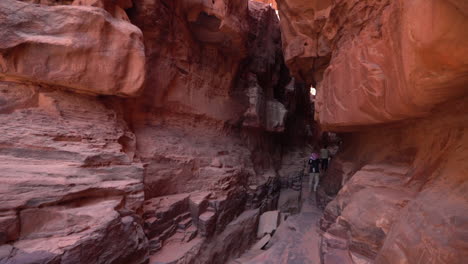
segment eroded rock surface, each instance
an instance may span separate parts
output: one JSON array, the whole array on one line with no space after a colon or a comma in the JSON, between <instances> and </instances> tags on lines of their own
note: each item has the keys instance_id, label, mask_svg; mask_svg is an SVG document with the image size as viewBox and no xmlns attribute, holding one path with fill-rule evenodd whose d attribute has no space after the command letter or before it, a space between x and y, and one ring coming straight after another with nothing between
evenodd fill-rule
<instances>
[{"instance_id":1,"label":"eroded rock surface","mask_svg":"<svg viewBox=\"0 0 468 264\"><path fill-rule=\"evenodd\" d=\"M467 23L466 11L453 2L436 0L426 1L341 1L334 3L327 1L287 1L278 1L283 35L283 44L286 62L296 76L318 86L317 116L323 126L333 129L343 129L350 130L357 126L383 123L427 115L435 105L466 94L467 51L466 46L468 40L463 31Z\"/></svg>"},{"instance_id":2,"label":"eroded rock surface","mask_svg":"<svg viewBox=\"0 0 468 264\"><path fill-rule=\"evenodd\" d=\"M143 32L148 66L147 83L144 90L144 103L146 107L162 107L180 112L203 115L220 120L226 120L233 119L243 111L239 103L228 98L241 60L245 57L247 48L246 44L248 27L247 20L248 10L246 1L229 1L219 0L214 2L204 1L143 1L135 5L133 12L130 12L130 18Z\"/></svg>"},{"instance_id":3,"label":"eroded rock surface","mask_svg":"<svg viewBox=\"0 0 468 264\"><path fill-rule=\"evenodd\" d=\"M117 0L119 1L111 0L74 0L71 5L84 6L89 6L98 7L103 9L110 13L113 17L127 21L129 21L129 19L125 11L125 9L130 9L133 5L132 0Z\"/></svg>"},{"instance_id":4,"label":"eroded rock surface","mask_svg":"<svg viewBox=\"0 0 468 264\"><path fill-rule=\"evenodd\" d=\"M263 4L244 1L174 1L166 3L156 1L136 4L129 18L143 30L147 55L148 79L141 97L126 101L131 110L130 120L137 139L137 155L144 165L145 198L151 201L184 193L190 195L199 191L211 193L210 197L197 202L189 200L188 204L169 220L147 218L154 232L150 234L150 244L167 241L153 247L150 258L152 262L223 263L240 254L254 241L259 214L275 208L279 195L279 183L276 172L281 155L279 145L275 143L273 134L285 131L288 108L284 86L290 81L282 60L278 20L273 9ZM187 239L187 225L196 231L195 236L190 229Z\"/></svg>"},{"instance_id":5,"label":"eroded rock surface","mask_svg":"<svg viewBox=\"0 0 468 264\"><path fill-rule=\"evenodd\" d=\"M35 82L59 86L77 91L95 94L116 95L125 97L138 95L145 79L145 56L141 30L128 22L114 18L101 8L72 6L66 5L49 6L45 5L34 5L11 0L5 0L0 3L1 32L0 53L0 78L19 79L26 81Z\"/></svg>"},{"instance_id":6,"label":"eroded rock surface","mask_svg":"<svg viewBox=\"0 0 468 264\"><path fill-rule=\"evenodd\" d=\"M318 95L318 117L324 125L341 126L363 125L380 123L427 115L435 105L466 94L466 88L468 67L467 63L468 53L464 43L468 43L468 38L462 32L468 21L464 12L448 1L432 1L399 1L386 4L382 1L381 14L373 19L378 24L370 23L363 24L359 35L342 42L334 55L319 87L330 87ZM356 90L342 89L347 86L360 88ZM390 57L386 54L396 54ZM339 105L342 107L335 107L331 105ZM345 12L353 12L352 9ZM363 13L364 9L357 14Z\"/></svg>"},{"instance_id":7,"label":"eroded rock surface","mask_svg":"<svg viewBox=\"0 0 468 264\"><path fill-rule=\"evenodd\" d=\"M335 178L335 174L327 175L324 182L332 180L342 182L343 186L334 199L326 206L321 226L326 232L324 239L324 249L325 259L332 259L339 252L346 251L356 258L377 263L411 263L421 261L431 263L462 263L467 251L462 245L464 229L455 219L465 219L468 202L466 198L466 143L466 99L460 99L443 106L429 118L410 121L405 123L352 134L347 140L351 143L340 156L339 164L355 164L349 168L343 167L342 179ZM319 196L330 195L339 190L325 182ZM349 258L341 258L343 263L354 263Z\"/></svg>"},{"instance_id":8,"label":"eroded rock surface","mask_svg":"<svg viewBox=\"0 0 468 264\"><path fill-rule=\"evenodd\" d=\"M464 191L466 187L466 162L462 162L466 154L466 119L464 115L468 92L466 35L462 30L468 25L467 6L456 1L318 1L284 0L278 2L285 60L295 77L317 88L316 111L315 116L324 130L353 132L343 134L344 144L339 154L332 161L317 196L319 205L326 207L321 224L324 231L322 250L323 262L331 263L462 263L466 257L467 248L460 243L465 229L451 219L465 219L468 205ZM447 193L443 199L440 193Z\"/></svg>"},{"instance_id":9,"label":"eroded rock surface","mask_svg":"<svg viewBox=\"0 0 468 264\"><path fill-rule=\"evenodd\" d=\"M130 263L144 261L147 249L146 238L137 216L133 211L142 206L144 197L143 190L143 165L133 163L132 144L134 149L134 136L123 121L114 110L108 109L99 99L57 90L42 89L36 85L7 82L0 82L0 94L2 109L0 114L1 124L0 162L1 198L0 207L2 227L0 233L2 253L0 263L65 263L69 262L110 263L125 259ZM123 137L128 139L125 145L121 144ZM131 239L121 240L123 236Z\"/></svg>"},{"instance_id":10,"label":"eroded rock surface","mask_svg":"<svg viewBox=\"0 0 468 264\"><path fill-rule=\"evenodd\" d=\"M336 263L462 263L466 258L467 180L467 52L466 45L467 5L458 0L404 1L326 1L278 0L281 21L269 5L247 0L154 0L132 1L82 0L8 0L0 2L0 243L0 263L224 263L237 258L254 242L262 213L278 209L282 213L275 219L286 224L276 230L260 231L259 238L269 233L250 260L269 263L294 261ZM351 131L343 137L345 142L322 181L316 200L325 210L320 224L323 234L320 253L316 248L319 238L315 225L321 214L315 208L296 218L284 221L286 214L298 212L302 197L305 160L311 150L304 142L320 129L305 125L312 119L309 85L317 86L316 115L324 130ZM292 230L296 237L280 237ZM280 186L291 188L280 193Z\"/></svg>"},{"instance_id":11,"label":"eroded rock surface","mask_svg":"<svg viewBox=\"0 0 468 264\"><path fill-rule=\"evenodd\" d=\"M104 0L46 1L23 1L4 1L0 13L4 37L0 44L0 117L3 121L0 149L2 174L0 221L0 263L219 263L237 257L254 242L259 215L276 207L280 184L277 173L281 158L281 145L276 140L287 130L290 115L309 105L307 101L296 103L305 90L291 82L282 57L278 19L270 5L242 0L190 1L108 1ZM257 89L253 99L249 93L253 86Z\"/></svg>"}]
</instances>

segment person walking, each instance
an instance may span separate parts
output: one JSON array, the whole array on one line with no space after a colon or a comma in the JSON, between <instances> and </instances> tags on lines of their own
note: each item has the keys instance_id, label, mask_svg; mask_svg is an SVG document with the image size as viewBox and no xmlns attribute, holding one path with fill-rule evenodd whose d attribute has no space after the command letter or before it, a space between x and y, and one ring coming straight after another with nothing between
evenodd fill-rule
<instances>
[{"instance_id":1,"label":"person walking","mask_svg":"<svg viewBox=\"0 0 468 264\"><path fill-rule=\"evenodd\" d=\"M324 145L320 150L321 168L322 172L326 172L328 168L328 162L330 157L330 153L326 145Z\"/></svg>"},{"instance_id":2,"label":"person walking","mask_svg":"<svg viewBox=\"0 0 468 264\"><path fill-rule=\"evenodd\" d=\"M309 186L310 190L316 192L319 182L319 168L320 162L319 155L316 153L312 153L308 163L309 165Z\"/></svg>"}]
</instances>

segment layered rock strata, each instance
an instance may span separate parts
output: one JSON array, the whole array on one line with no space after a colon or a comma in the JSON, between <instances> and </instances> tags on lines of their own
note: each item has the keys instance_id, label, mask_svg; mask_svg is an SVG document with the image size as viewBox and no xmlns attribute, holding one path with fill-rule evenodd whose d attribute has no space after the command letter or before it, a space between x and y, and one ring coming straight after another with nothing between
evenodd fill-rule
<instances>
[{"instance_id":1,"label":"layered rock strata","mask_svg":"<svg viewBox=\"0 0 468 264\"><path fill-rule=\"evenodd\" d=\"M113 110L109 109L97 98L41 87L37 85L8 82L0 82L2 108L0 116L2 133L0 146L1 163L1 214L0 245L2 253L0 257L0 263L39 263L93 262L111 263L117 260L142 261L147 250L146 239L134 210L141 207L144 198L143 173L143 165L132 163L135 146L135 137L124 122ZM123 241L121 237L132 238Z\"/></svg>"},{"instance_id":2,"label":"layered rock strata","mask_svg":"<svg viewBox=\"0 0 468 264\"><path fill-rule=\"evenodd\" d=\"M304 89L284 88L291 81L282 61L278 20L273 9L263 4L244 1L133 1L52 1L9 1L0 3L4 38L0 43L0 84L1 154L0 263L167 263L175 261L187 263L222 263L236 257L254 241L259 214L275 208L279 195L278 171L282 153L281 145L274 141L288 128L289 113L308 106L295 103Z\"/></svg>"},{"instance_id":3,"label":"layered rock strata","mask_svg":"<svg viewBox=\"0 0 468 264\"><path fill-rule=\"evenodd\" d=\"M144 54L141 31L129 23L116 20L102 9L59 6L32 5L15 1L2 1L0 9L2 40L0 44L1 78L0 87L1 148L1 196L0 263L114 263L119 261L138 263L146 260L147 242L136 210L141 207L144 199L143 165L133 162L135 150L135 137L122 117L120 110L108 108L103 99L76 93L83 93L125 96L136 95L140 89L144 78Z\"/></svg>"},{"instance_id":4,"label":"layered rock strata","mask_svg":"<svg viewBox=\"0 0 468 264\"><path fill-rule=\"evenodd\" d=\"M278 133L285 130L287 114L284 86L289 82L289 76L282 65L278 20L273 9L263 4L243 1L216 1L212 3L184 1L174 1L168 4L161 2L143 3L130 12L130 19L142 29L145 39L149 80L144 89L143 96L126 101L132 112L128 117L137 137L137 156L144 164L145 197L151 201L180 195L190 197L181 200L174 216L164 220L156 216L148 216L147 234L150 239L151 261L184 261L188 263L222 263L238 255L254 241L254 237L248 234L255 232L259 213L275 208L279 195L279 183L276 178L281 148L272 140L277 136L268 132ZM200 191L211 194L197 203L189 201L191 196ZM164 23L155 28L154 20L158 16L157 23Z\"/></svg>"}]
</instances>

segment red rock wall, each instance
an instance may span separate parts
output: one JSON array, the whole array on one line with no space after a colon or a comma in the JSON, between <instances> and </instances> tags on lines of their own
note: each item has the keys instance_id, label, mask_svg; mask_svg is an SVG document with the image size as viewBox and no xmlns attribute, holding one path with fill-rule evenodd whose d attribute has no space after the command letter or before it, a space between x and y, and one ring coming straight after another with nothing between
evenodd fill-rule
<instances>
[{"instance_id":1,"label":"red rock wall","mask_svg":"<svg viewBox=\"0 0 468 264\"><path fill-rule=\"evenodd\" d=\"M143 30L147 56L148 79L142 96L127 103L133 111L129 117L139 139L137 145L141 160L149 163L145 179L148 197L210 188L214 176L221 179L225 175L240 174L239 169L249 168L250 172L255 174L249 151L258 139L253 138L251 146L244 144L239 129L248 125L244 119L250 100L246 95L250 85L257 87L261 95L253 94L254 100L263 101L273 100L273 90L276 83L258 84L257 77L263 75L268 79L279 70L275 65L281 58L278 27L271 10L256 4L248 8L245 1L238 1L234 4L228 5L222 0L206 5L195 1L174 1L169 4L159 1L137 3L130 13L131 19ZM264 129L272 118L265 118L266 104L252 102L254 110L249 113L260 121L252 126L258 129ZM276 125L270 125L271 129L283 128L286 110L279 102L277 107L284 110ZM264 49L246 62L245 57L253 54L260 42ZM272 23L264 23L271 26L257 28L260 23L254 23L262 19ZM260 39L255 42L248 40L248 34L252 34L252 39ZM179 166L180 171L173 170L174 165ZM271 166L267 164L265 170L271 170ZM154 25L155 21L162 24Z\"/></svg>"},{"instance_id":2,"label":"red rock wall","mask_svg":"<svg viewBox=\"0 0 468 264\"><path fill-rule=\"evenodd\" d=\"M465 10L459 8L449 1L397 1L382 6L380 15L375 18L363 16L369 8L357 6L348 10L344 5L341 12L350 13L352 18L355 13L362 19L372 19L373 23L363 23L358 32L347 35L337 42L330 63L318 88L325 87L318 97L318 108L317 115L323 125L331 127L344 127L382 123L427 115L435 105L457 98L466 94L468 50L465 45L468 41L464 29L468 22ZM331 13L339 14L338 7L331 8ZM356 90L341 87L359 87ZM343 106L335 108L332 104Z\"/></svg>"},{"instance_id":3,"label":"red rock wall","mask_svg":"<svg viewBox=\"0 0 468 264\"><path fill-rule=\"evenodd\" d=\"M273 9L264 4L242 0L190 1L137 0L133 1L9 1L0 2L0 31L3 37L0 41L0 151L0 263L143 263L149 259L157 261L168 256L184 258L187 263L222 263L247 248L252 241L259 213L273 208L278 197L278 171L282 153L283 132L293 135L287 121L292 114L310 106L300 99L306 90L291 84L289 74L283 62L278 21ZM305 117L294 118L296 124L303 125Z\"/></svg>"},{"instance_id":4,"label":"red rock wall","mask_svg":"<svg viewBox=\"0 0 468 264\"><path fill-rule=\"evenodd\" d=\"M142 107L154 108L158 107L173 111L203 115L218 120L227 120L237 118L243 110L241 106L233 100L229 100L229 96L240 62L246 55L246 42L248 26L247 21L247 1L238 1L228 6L226 1L216 1L205 6L202 1L139 1L130 13L132 21L143 31L147 58L148 77L144 91L144 100Z\"/></svg>"},{"instance_id":5,"label":"red rock wall","mask_svg":"<svg viewBox=\"0 0 468 264\"><path fill-rule=\"evenodd\" d=\"M179 256L189 263L223 263L246 248L253 239L249 235L254 228L259 213L248 213L248 227L237 226L234 221L246 209L259 208L261 212L273 206L278 197L276 176L281 157L281 145L275 139L285 130L288 111L294 103L294 98L289 104L286 94L294 94L294 86L290 92L284 89L290 78L282 61L278 20L273 9L259 3L243 1L216 1L212 2L186 1L144 1L139 3L129 12L130 20L143 30L147 59L147 80L142 96L125 102L131 113L127 117L137 137L137 156L144 164L145 197L152 200L162 196L203 191L212 193L209 203L215 205L212 213L205 208L199 207L203 216L191 218L199 225L199 235L188 243L193 243L186 253ZM150 248L159 247L159 243L170 240L147 218ZM160 261L172 253L173 242L151 253L151 261ZM245 243L239 244L235 236L245 236ZM183 210L175 210L173 214L183 214Z\"/></svg>"},{"instance_id":6,"label":"red rock wall","mask_svg":"<svg viewBox=\"0 0 468 264\"><path fill-rule=\"evenodd\" d=\"M466 94L467 51L466 47L467 39L463 31L467 23L465 5L455 1L340 1L335 3L319 1L298 1L279 1L284 52L286 62L295 76L317 86L319 90L316 107L318 118L322 125L332 130L351 130L356 126L377 124L424 116L436 105ZM306 8L311 12L300 12L301 8Z\"/></svg>"},{"instance_id":7,"label":"red rock wall","mask_svg":"<svg viewBox=\"0 0 468 264\"><path fill-rule=\"evenodd\" d=\"M113 19L104 9L88 7L77 8L72 6L59 5L55 6L33 5L15 1L4 1L0 10L2 25L0 48L2 52L0 58L0 77L60 86L80 92L109 95L132 96L140 93L145 77L145 56L141 30L126 21L119 19ZM87 23L83 21L86 17Z\"/></svg>"},{"instance_id":8,"label":"red rock wall","mask_svg":"<svg viewBox=\"0 0 468 264\"><path fill-rule=\"evenodd\" d=\"M118 109L108 108L102 98L81 94L131 96L138 94L143 82L145 61L141 30L127 22L113 18L102 9L86 7L32 5L15 1L1 1L0 6L0 23L2 38L0 42L0 168L0 263L114 263L118 261L136 263L146 260L147 241L135 211L142 206L144 198L143 165L133 161L135 152L135 138Z\"/></svg>"},{"instance_id":9,"label":"red rock wall","mask_svg":"<svg viewBox=\"0 0 468 264\"><path fill-rule=\"evenodd\" d=\"M343 184L337 195L326 207L322 227L327 232L325 236L328 240L341 239L346 241L339 247L347 249L354 254L361 255L380 263L413 263L420 261L431 263L462 263L467 253L462 244L464 228L460 224L466 217L467 202L465 193L467 186L466 175L467 137L466 98L443 105L429 117L354 133L346 137L344 151L333 161L330 173L324 180L324 189L319 193L322 197L326 191L330 195L334 195L336 191L329 183L333 182ZM329 246L329 250L324 255L330 259L336 252L336 246ZM335 172L341 166L340 174Z\"/></svg>"},{"instance_id":10,"label":"red rock wall","mask_svg":"<svg viewBox=\"0 0 468 264\"><path fill-rule=\"evenodd\" d=\"M325 232L322 247L324 263L463 263L468 251L462 240L466 228L461 224L467 217L466 183L467 127L466 110L468 91L467 44L468 40L463 32L468 24L467 16L468 6L460 1L315 1L285 0L277 2L281 18L282 40L286 63L295 77L318 88L315 116L324 130L346 132L341 135L344 142L343 149L332 161L317 198L326 209L321 227Z\"/></svg>"}]
</instances>

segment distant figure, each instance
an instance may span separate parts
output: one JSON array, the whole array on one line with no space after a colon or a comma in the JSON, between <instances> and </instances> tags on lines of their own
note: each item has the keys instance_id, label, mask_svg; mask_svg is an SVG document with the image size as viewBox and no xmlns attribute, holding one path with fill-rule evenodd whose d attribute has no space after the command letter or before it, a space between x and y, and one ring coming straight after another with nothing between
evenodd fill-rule
<instances>
[{"instance_id":1,"label":"distant figure","mask_svg":"<svg viewBox=\"0 0 468 264\"><path fill-rule=\"evenodd\" d=\"M309 137L313 135L311 128L309 124L307 124L306 127L306 133L307 137Z\"/></svg>"},{"instance_id":2,"label":"distant figure","mask_svg":"<svg viewBox=\"0 0 468 264\"><path fill-rule=\"evenodd\" d=\"M328 163L330 156L329 150L328 149L326 145L325 144L321 150L320 150L321 168L323 172L327 171L328 167Z\"/></svg>"},{"instance_id":3,"label":"distant figure","mask_svg":"<svg viewBox=\"0 0 468 264\"><path fill-rule=\"evenodd\" d=\"M312 189L312 185L315 181L315 183L313 187L315 193L319 182L319 167L320 161L319 156L318 154L314 152L311 156L308 163L310 168L309 177L309 187L311 191Z\"/></svg>"}]
</instances>

